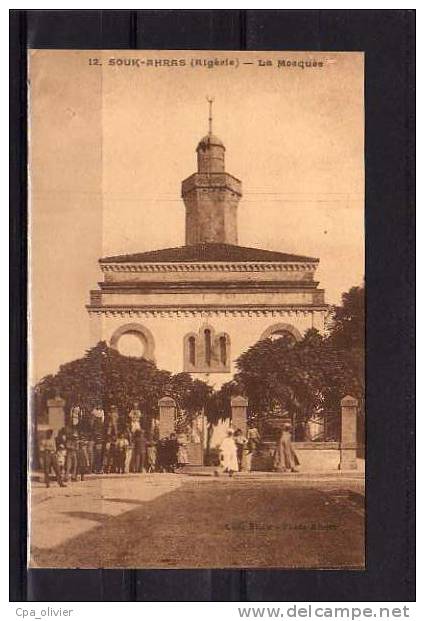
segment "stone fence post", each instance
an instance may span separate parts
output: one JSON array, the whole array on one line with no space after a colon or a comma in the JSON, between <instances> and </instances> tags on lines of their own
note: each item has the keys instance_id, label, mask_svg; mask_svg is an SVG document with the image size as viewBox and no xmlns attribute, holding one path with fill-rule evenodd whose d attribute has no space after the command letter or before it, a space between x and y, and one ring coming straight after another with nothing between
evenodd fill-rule
<instances>
[{"instance_id":1,"label":"stone fence post","mask_svg":"<svg viewBox=\"0 0 425 621\"><path fill-rule=\"evenodd\" d=\"M242 396L235 396L231 398L231 422L233 430L240 429L245 437L247 433L247 413L248 399Z\"/></svg>"},{"instance_id":2,"label":"stone fence post","mask_svg":"<svg viewBox=\"0 0 425 621\"><path fill-rule=\"evenodd\" d=\"M47 400L47 423L50 428L53 429L54 434L65 425L65 400L58 395L53 398Z\"/></svg>"},{"instance_id":3,"label":"stone fence post","mask_svg":"<svg viewBox=\"0 0 425 621\"><path fill-rule=\"evenodd\" d=\"M352 470L357 469L357 422L358 400L350 396L345 396L341 401L341 433L340 456L340 470Z\"/></svg>"},{"instance_id":4,"label":"stone fence post","mask_svg":"<svg viewBox=\"0 0 425 621\"><path fill-rule=\"evenodd\" d=\"M176 424L175 420L176 414L176 404L175 400L170 397L166 396L158 400L159 412L159 438L161 439L167 437L172 433L175 433L176 429Z\"/></svg>"}]
</instances>

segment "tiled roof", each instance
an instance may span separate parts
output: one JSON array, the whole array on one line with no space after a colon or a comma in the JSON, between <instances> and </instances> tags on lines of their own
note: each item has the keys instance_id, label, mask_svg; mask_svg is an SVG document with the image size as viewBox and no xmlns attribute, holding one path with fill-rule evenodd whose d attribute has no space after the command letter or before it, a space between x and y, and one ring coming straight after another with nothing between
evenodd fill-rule
<instances>
[{"instance_id":1,"label":"tiled roof","mask_svg":"<svg viewBox=\"0 0 425 621\"><path fill-rule=\"evenodd\" d=\"M318 259L310 257L296 255L256 248L249 248L240 246L221 243L201 243L203 244L189 245L179 247L162 249L138 253L101 258L99 263L160 263L201 262L318 262Z\"/></svg>"}]
</instances>

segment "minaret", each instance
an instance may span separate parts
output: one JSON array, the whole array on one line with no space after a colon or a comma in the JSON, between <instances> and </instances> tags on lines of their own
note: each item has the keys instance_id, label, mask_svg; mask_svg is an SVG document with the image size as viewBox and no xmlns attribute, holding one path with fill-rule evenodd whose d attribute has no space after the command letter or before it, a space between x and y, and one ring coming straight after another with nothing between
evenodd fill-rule
<instances>
[{"instance_id":1,"label":"minaret","mask_svg":"<svg viewBox=\"0 0 425 621\"><path fill-rule=\"evenodd\" d=\"M212 133L212 107L213 99L207 98L209 105L209 132L199 143L197 147L197 157L198 171L182 182L182 196L186 210L186 245L192 245L200 243L218 243L237 244L237 207L242 194L241 182L231 175L225 172L225 148L221 140Z\"/></svg>"}]
</instances>

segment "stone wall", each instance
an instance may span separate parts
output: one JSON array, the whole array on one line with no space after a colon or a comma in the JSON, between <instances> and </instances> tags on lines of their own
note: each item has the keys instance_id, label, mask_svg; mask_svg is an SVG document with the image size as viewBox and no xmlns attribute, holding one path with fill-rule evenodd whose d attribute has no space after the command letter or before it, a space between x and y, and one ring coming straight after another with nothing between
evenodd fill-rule
<instances>
[{"instance_id":1,"label":"stone wall","mask_svg":"<svg viewBox=\"0 0 425 621\"><path fill-rule=\"evenodd\" d=\"M338 471L340 464L340 442L294 442L293 445L300 462L299 468L300 472L305 471L311 472ZM275 447L275 443L269 442L265 442L254 457L252 463L252 469L255 471L273 471L273 458Z\"/></svg>"}]
</instances>

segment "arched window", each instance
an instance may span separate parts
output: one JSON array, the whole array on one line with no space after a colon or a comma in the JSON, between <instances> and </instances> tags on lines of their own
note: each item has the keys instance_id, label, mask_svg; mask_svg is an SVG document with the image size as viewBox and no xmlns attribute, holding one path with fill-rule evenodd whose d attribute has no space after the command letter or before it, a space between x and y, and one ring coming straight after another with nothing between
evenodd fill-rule
<instances>
[{"instance_id":1,"label":"arched window","mask_svg":"<svg viewBox=\"0 0 425 621\"><path fill-rule=\"evenodd\" d=\"M230 372L230 338L228 334L222 332L217 334L212 326L208 324L204 325L200 328L198 333L189 333L184 336L183 347L184 371L188 372L207 373L225 373Z\"/></svg>"},{"instance_id":2,"label":"arched window","mask_svg":"<svg viewBox=\"0 0 425 621\"><path fill-rule=\"evenodd\" d=\"M259 340L270 338L274 340L282 338L285 338L288 344L293 344L302 339L302 336L298 329L294 326L290 324L279 323L270 326L264 331Z\"/></svg>"},{"instance_id":3,"label":"arched window","mask_svg":"<svg viewBox=\"0 0 425 621\"><path fill-rule=\"evenodd\" d=\"M207 366L211 366L211 356L212 352L211 341L211 332L209 329L205 329L204 331L205 347L205 362Z\"/></svg>"},{"instance_id":4,"label":"arched window","mask_svg":"<svg viewBox=\"0 0 425 621\"><path fill-rule=\"evenodd\" d=\"M190 336L188 340L189 356L189 363L193 366L197 365L196 364L196 341L194 336Z\"/></svg>"},{"instance_id":5,"label":"arched window","mask_svg":"<svg viewBox=\"0 0 425 621\"><path fill-rule=\"evenodd\" d=\"M222 335L219 339L220 351L220 361L222 365L226 365L227 363L227 348L226 337Z\"/></svg>"},{"instance_id":6,"label":"arched window","mask_svg":"<svg viewBox=\"0 0 425 621\"><path fill-rule=\"evenodd\" d=\"M135 323L131 324L126 324L120 327L111 335L110 346L118 351L123 355L131 357L143 357L149 360L154 360L154 352L155 344L153 336L149 329L145 325Z\"/></svg>"}]
</instances>

